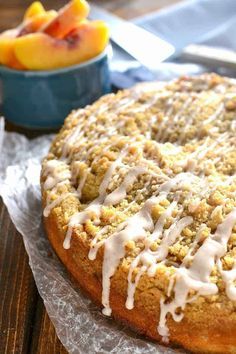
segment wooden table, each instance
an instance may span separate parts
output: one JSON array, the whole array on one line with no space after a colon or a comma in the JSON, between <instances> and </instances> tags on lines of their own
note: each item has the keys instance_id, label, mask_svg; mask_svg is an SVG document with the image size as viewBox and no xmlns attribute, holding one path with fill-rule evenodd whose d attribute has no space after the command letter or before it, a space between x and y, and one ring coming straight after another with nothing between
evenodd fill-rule
<instances>
[{"instance_id":1,"label":"wooden table","mask_svg":"<svg viewBox=\"0 0 236 354\"><path fill-rule=\"evenodd\" d=\"M39 295L28 263L28 257L25 251L21 236L16 230L10 219L6 208L0 199L0 353L10 353L19 354L23 353L40 354L53 354L68 353L58 339L53 326L45 310L42 300ZM132 18L151 11L156 10L164 6L177 2L178 0L99 0L97 3L125 18ZM16 26L19 22L26 6L30 4L32 0L0 0L0 32L8 28ZM64 4L65 0L51 0L47 1L42 1L46 8L58 8ZM16 130L31 137L35 136L39 132L31 132L24 129L16 129L12 126L8 126L8 130Z\"/></svg>"}]
</instances>

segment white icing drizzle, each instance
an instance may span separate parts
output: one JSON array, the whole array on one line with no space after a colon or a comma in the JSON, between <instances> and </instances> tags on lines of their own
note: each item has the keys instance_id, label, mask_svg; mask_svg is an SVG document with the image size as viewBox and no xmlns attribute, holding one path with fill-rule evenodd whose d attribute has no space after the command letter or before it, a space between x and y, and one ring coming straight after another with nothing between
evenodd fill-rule
<instances>
[{"instance_id":1,"label":"white icing drizzle","mask_svg":"<svg viewBox=\"0 0 236 354\"><path fill-rule=\"evenodd\" d=\"M102 303L104 307L103 312L106 316L111 314L111 310L109 302L110 286L110 279L114 274L119 264L120 260L124 257L125 253L125 245L129 239L134 241L144 239L147 231L151 231L153 228L153 221L151 217L151 208L156 204L156 198L152 197L146 202L139 212L127 220L124 227L121 231L116 232L109 237L106 241L104 245L103 275L103 284L102 299Z\"/></svg>"},{"instance_id":2,"label":"white icing drizzle","mask_svg":"<svg viewBox=\"0 0 236 354\"><path fill-rule=\"evenodd\" d=\"M236 120L233 120L231 123L231 129L232 131L236 131Z\"/></svg>"},{"instance_id":3,"label":"white icing drizzle","mask_svg":"<svg viewBox=\"0 0 236 354\"><path fill-rule=\"evenodd\" d=\"M154 224L151 215L153 205L154 206L162 200L166 198L169 193L173 188L183 187L187 180L196 178L196 177L187 173L183 173L178 175L174 178L162 184L157 192L158 196L154 195L146 201L140 211L125 221L121 230L119 230L114 233L103 243L104 247L103 276L103 286L102 301L104 309L103 313L108 315L112 312L109 304L110 284L110 279L114 274L118 266L120 261L125 256L125 246L128 241L135 241L145 239L147 232L157 231ZM170 238L166 237L165 242L170 242L173 236L173 240L182 232L181 224L190 223L193 219L189 217L181 221L176 225L176 230L171 230L170 234Z\"/></svg>"},{"instance_id":4,"label":"white icing drizzle","mask_svg":"<svg viewBox=\"0 0 236 354\"><path fill-rule=\"evenodd\" d=\"M161 137L161 141L165 141L167 138L169 134L169 132L173 130L173 129L176 125L178 121L183 114L184 111L189 107L193 100L194 95L189 95L189 97L183 104L181 108L168 123L168 128L166 127L162 132Z\"/></svg>"},{"instance_id":5,"label":"white icing drizzle","mask_svg":"<svg viewBox=\"0 0 236 354\"><path fill-rule=\"evenodd\" d=\"M46 217L48 217L52 209L59 205L60 203L68 197L72 195L77 195L73 193L64 193L51 202L47 204L43 211L43 215Z\"/></svg>"},{"instance_id":6,"label":"white icing drizzle","mask_svg":"<svg viewBox=\"0 0 236 354\"><path fill-rule=\"evenodd\" d=\"M201 106L200 105L196 107L194 111L191 111L191 112L188 116L186 123L188 127L191 126L194 121L198 115L201 110ZM180 132L177 143L180 144L183 142L185 135L185 129L182 129Z\"/></svg>"},{"instance_id":7,"label":"white icing drizzle","mask_svg":"<svg viewBox=\"0 0 236 354\"><path fill-rule=\"evenodd\" d=\"M74 195L78 195L74 192L62 193L59 197L53 198L57 193L58 188L63 185L68 183L71 178L71 173L68 168L64 161L54 160L48 160L44 167L44 175L46 178L44 184L44 189L50 192L47 197L47 202L45 207L43 211L43 216L48 217L52 209L59 205L59 204L69 196Z\"/></svg>"},{"instance_id":8,"label":"white icing drizzle","mask_svg":"<svg viewBox=\"0 0 236 354\"><path fill-rule=\"evenodd\" d=\"M224 108L224 103L221 103L214 113L204 121L204 125L206 125L213 122L214 121L222 114L223 114Z\"/></svg>"},{"instance_id":9,"label":"white icing drizzle","mask_svg":"<svg viewBox=\"0 0 236 354\"><path fill-rule=\"evenodd\" d=\"M106 190L108 187L111 178L116 168L121 166L122 160L128 150L124 149L121 153L118 159L111 163L107 170L103 180L99 188L99 196L83 211L78 212L73 215L70 219L66 236L63 245L65 249L70 249L70 242L73 230L73 226L74 227L78 225L83 225L86 221L91 219L91 217L99 217L101 212L102 205L105 199L106 195Z\"/></svg>"},{"instance_id":10,"label":"white icing drizzle","mask_svg":"<svg viewBox=\"0 0 236 354\"><path fill-rule=\"evenodd\" d=\"M195 151L190 154L183 160L178 161L176 165L184 167L189 171L196 173L197 166L200 172L204 171L204 169L209 161L206 157L208 153L214 151L214 155L218 156L213 159L211 157L210 161L214 164L220 161L225 154L235 150L234 143L236 138L231 137L229 133L225 133L217 137L214 141L210 141L209 137L206 138L202 145L199 146ZM223 141L225 145L219 146Z\"/></svg>"},{"instance_id":11,"label":"white icing drizzle","mask_svg":"<svg viewBox=\"0 0 236 354\"><path fill-rule=\"evenodd\" d=\"M196 234L196 236L192 244L189 249L187 254L184 258L182 264L183 262L183 265L187 266L190 260L191 261L193 259L193 255L191 255L195 252L196 248L201 240L202 236L202 233L206 227L205 223L204 225L203 223L199 228ZM167 295L170 296L170 295L171 294Z\"/></svg>"},{"instance_id":12,"label":"white icing drizzle","mask_svg":"<svg viewBox=\"0 0 236 354\"><path fill-rule=\"evenodd\" d=\"M186 268L183 262L183 266L176 270L175 279L175 284L173 287L174 299L168 303L162 297L161 306L161 314L158 329L159 334L163 336L166 340L169 335L169 331L166 325L166 317L169 312L176 322L183 318L183 313L177 315L175 311L179 308L183 310L189 301L188 297L190 289L196 291L198 296L203 295L215 295L218 291L217 285L212 282L210 278L211 273L215 264L215 260L220 258L226 253L227 244L232 232L232 230L236 222L236 208L229 213L225 219L217 228L216 232L205 240L205 241L192 258L192 263L190 267Z\"/></svg>"},{"instance_id":13,"label":"white icing drizzle","mask_svg":"<svg viewBox=\"0 0 236 354\"><path fill-rule=\"evenodd\" d=\"M62 150L62 157L64 158L66 157L71 146L73 146L73 142L74 144L78 138L79 139L81 132L81 125L78 124L74 129L71 134L68 135L64 142ZM83 115L84 111L85 110L79 110L75 116L75 117L79 117Z\"/></svg>"},{"instance_id":14,"label":"white icing drizzle","mask_svg":"<svg viewBox=\"0 0 236 354\"><path fill-rule=\"evenodd\" d=\"M141 166L136 166L130 169L130 170L125 177L123 182L114 191L108 195L106 197L104 201L104 205L115 205L117 204L126 197L128 187L132 186L138 176L147 172L147 171L148 170Z\"/></svg>"},{"instance_id":15,"label":"white icing drizzle","mask_svg":"<svg viewBox=\"0 0 236 354\"><path fill-rule=\"evenodd\" d=\"M85 172L81 178L77 189L78 196L79 200L81 198L82 190L85 184L87 176L88 176L89 170Z\"/></svg>"},{"instance_id":16,"label":"white icing drizzle","mask_svg":"<svg viewBox=\"0 0 236 354\"><path fill-rule=\"evenodd\" d=\"M45 190L50 190L61 182L67 181L71 178L71 174L69 170L68 171L68 167L64 162L57 160L50 160L46 162L44 169L44 176L46 176L46 181L45 179L44 186Z\"/></svg>"},{"instance_id":17,"label":"white icing drizzle","mask_svg":"<svg viewBox=\"0 0 236 354\"><path fill-rule=\"evenodd\" d=\"M83 224L90 220L97 226L101 225L100 218L104 207L117 205L123 201L140 176L146 175L142 187L137 189L135 198L123 211L131 210L131 215L117 226L115 231L110 224L101 227L91 242L88 258L92 260L96 259L98 250L103 246L104 252L102 271L102 294L103 314L111 315L110 298L110 290L111 280L126 253L126 246L129 241L142 241L145 247L132 261L129 268L126 308L131 310L134 306L135 292L141 277L144 273L153 278L160 267L166 264L170 246L181 240L183 230L195 221L191 216L183 216L184 206L179 201L182 191L189 191L186 199L192 196L191 188L195 186L195 199L188 207L188 212L194 212L203 198L207 196L218 184L232 185L235 177L231 175L212 184L203 173L209 161L207 157L208 153L214 151L215 155L211 162L215 164L221 161L221 157L235 149L235 137L232 133L236 126L233 120L230 126L231 131L217 136L213 139L209 137L203 139L202 144L182 161L177 162L186 172L179 173L170 177L163 173L158 167L153 156L146 158L133 159L129 166L125 162L134 141L134 146L142 156L143 143L130 136L128 142L116 159L108 167L99 188L98 196L83 209L71 216L63 246L67 250L70 246L72 233L75 227L83 232ZM170 92L159 92L155 94L143 104L138 101L144 90L136 88L132 95L117 101L105 103L94 109L93 108L85 123L76 125L64 141L61 160L48 160L44 167L44 189L48 191L47 204L44 210L44 216L48 216L53 209L69 196L74 196L80 200L91 166L83 169L83 164L92 159L92 164L97 163L104 153L114 146L111 142L113 136L117 136L119 131L123 129L130 114L144 112L152 107L159 98L167 98L169 107L159 125L155 145L163 157L183 153L182 147L168 143L162 144L177 125L185 124L189 127L196 118L196 109L187 116L186 112L197 96L196 92L190 93L178 112L172 117L175 104L180 98L181 93L176 92L168 99ZM181 321L185 306L202 295L212 295L218 293L218 288L211 278L212 269L216 266L224 281L227 295L231 300L236 301L236 260L231 270L224 270L221 261L227 250L227 245L236 221L236 207L225 218L217 228L215 233L202 240L202 233L207 226L203 223L196 232L196 236L180 266L174 265L175 273L170 279L166 298L162 297L160 303L160 318L158 330L164 341L168 341L169 332L166 321L169 313L175 321ZM133 214L132 207L137 201L139 196L146 193L147 187L152 185L153 178L157 180L159 186L148 199L145 198L137 212ZM152 214L154 207L166 199L171 200L169 205L154 223ZM212 123L224 112L225 106L223 101L211 116L203 122L203 126ZM70 183L75 184L79 175L79 184L77 188L61 194L54 199L60 187ZM157 115L151 115L146 138L152 138L152 127L157 120ZM113 126L109 126L109 120L119 113L128 113ZM87 146L91 139L87 135L92 124L96 124L92 145ZM94 147L104 143L102 153L93 158ZM211 217L223 211L224 205L219 205L213 211ZM106 112L106 121L97 122L97 117ZM175 143L180 144L184 138L184 129ZM211 131L212 135L220 133L218 127L213 127ZM111 191L110 184L119 180L118 185ZM78 110L78 119L85 114L86 110ZM154 252L151 245L156 242L159 244ZM155 172L150 168L153 161L157 168ZM72 157L74 166L70 172L70 165ZM219 84L215 91L224 89ZM136 109L131 106L138 102ZM209 98L214 102L214 96ZM193 290L195 296L190 296ZM109 234L107 238L102 235Z\"/></svg>"},{"instance_id":18,"label":"white icing drizzle","mask_svg":"<svg viewBox=\"0 0 236 354\"><path fill-rule=\"evenodd\" d=\"M218 267L222 276L222 278L225 284L226 288L226 293L229 299L233 300L231 301L236 301L236 283L235 285L236 277L236 260L233 267L231 270L226 271L222 269L222 265L219 259L218 266Z\"/></svg>"},{"instance_id":19,"label":"white icing drizzle","mask_svg":"<svg viewBox=\"0 0 236 354\"><path fill-rule=\"evenodd\" d=\"M167 106L169 106L170 107L165 114L162 121L161 122L158 126L158 131L155 138L156 141L163 141L162 137L163 131L167 124L170 116L172 113L174 109L174 105L176 101L177 102L179 98L179 93L177 92L172 96L174 97L170 97L167 102Z\"/></svg>"}]
</instances>

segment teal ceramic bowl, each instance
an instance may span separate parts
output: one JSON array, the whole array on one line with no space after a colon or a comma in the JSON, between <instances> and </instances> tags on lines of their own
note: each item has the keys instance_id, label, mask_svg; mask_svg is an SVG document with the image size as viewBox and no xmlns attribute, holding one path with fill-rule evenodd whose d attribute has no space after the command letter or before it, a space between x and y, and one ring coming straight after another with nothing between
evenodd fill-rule
<instances>
[{"instance_id":1,"label":"teal ceramic bowl","mask_svg":"<svg viewBox=\"0 0 236 354\"><path fill-rule=\"evenodd\" d=\"M66 116L74 109L90 104L104 94L110 92L110 83L108 61L108 49L98 56L81 64L61 69L46 71L19 71L0 66L0 83L2 87L2 104L1 111L7 120L19 126L31 128L56 128L61 126Z\"/></svg>"}]
</instances>

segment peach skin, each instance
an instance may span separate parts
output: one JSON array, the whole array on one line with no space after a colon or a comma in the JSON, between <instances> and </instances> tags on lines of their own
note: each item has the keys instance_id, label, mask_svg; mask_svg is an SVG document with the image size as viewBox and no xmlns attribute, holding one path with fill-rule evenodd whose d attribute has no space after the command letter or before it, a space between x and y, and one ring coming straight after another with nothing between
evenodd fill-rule
<instances>
[{"instance_id":1,"label":"peach skin","mask_svg":"<svg viewBox=\"0 0 236 354\"><path fill-rule=\"evenodd\" d=\"M46 12L37 15L24 21L18 28L10 30L3 32L0 36L0 64L16 69L24 69L24 66L22 66L15 56L14 50L15 40L18 37L23 36L29 33L35 32L43 25L51 20L57 16L57 12L53 10Z\"/></svg>"},{"instance_id":2,"label":"peach skin","mask_svg":"<svg viewBox=\"0 0 236 354\"><path fill-rule=\"evenodd\" d=\"M44 12L27 19L26 22L25 20L20 28L20 30L18 36L22 36L33 32L39 31L41 28L43 26L47 24L57 17L57 11L53 10L49 10L51 11Z\"/></svg>"},{"instance_id":3,"label":"peach skin","mask_svg":"<svg viewBox=\"0 0 236 354\"><path fill-rule=\"evenodd\" d=\"M14 49L17 60L29 70L47 70L65 67L78 64L100 54L105 48L108 42L108 26L102 21L81 22L75 30L71 31L65 39L61 40L55 39L44 33L34 33L16 39Z\"/></svg>"},{"instance_id":4,"label":"peach skin","mask_svg":"<svg viewBox=\"0 0 236 354\"><path fill-rule=\"evenodd\" d=\"M77 26L78 22L86 18L89 12L89 7L88 3L84 0L73 0L69 3L58 12L58 16L45 26L41 31L55 38L62 39L72 30Z\"/></svg>"},{"instance_id":5,"label":"peach skin","mask_svg":"<svg viewBox=\"0 0 236 354\"><path fill-rule=\"evenodd\" d=\"M50 21L57 16L57 12L53 10L49 11L45 11L40 3L35 2L30 6L26 12L23 23L21 25L14 29L3 32L0 36L0 64L16 69L26 69L20 63L15 56L14 50L15 40L18 37L34 32L38 31L41 27Z\"/></svg>"},{"instance_id":6,"label":"peach skin","mask_svg":"<svg viewBox=\"0 0 236 354\"><path fill-rule=\"evenodd\" d=\"M25 12L24 17L24 21L30 19L35 16L40 15L46 12L43 6L40 1L35 1L29 6Z\"/></svg>"}]
</instances>

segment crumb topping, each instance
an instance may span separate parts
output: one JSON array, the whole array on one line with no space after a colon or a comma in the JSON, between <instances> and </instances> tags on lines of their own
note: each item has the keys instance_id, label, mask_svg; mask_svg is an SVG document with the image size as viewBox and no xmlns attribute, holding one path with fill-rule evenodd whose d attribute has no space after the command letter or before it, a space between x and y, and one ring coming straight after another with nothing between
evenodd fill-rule
<instances>
[{"instance_id":1,"label":"crumb topping","mask_svg":"<svg viewBox=\"0 0 236 354\"><path fill-rule=\"evenodd\" d=\"M236 81L212 74L205 74L197 77L184 77L169 83L153 83L141 84L131 89L104 96L92 105L74 112L66 120L64 126L52 145L49 155L43 162L42 184L47 203L44 212L45 218L52 212L65 217L61 219L65 233L64 248L69 248L73 232L86 238L90 245L89 259L95 259L100 248L104 248L103 273L103 302L105 314L110 314L109 296L110 282L118 267L122 266L127 269L128 283L126 308L131 309L135 305L135 291L145 273L151 278L163 278L163 273L168 278L168 282L156 281L163 294L161 301L161 314L158 330L166 341L169 334L165 319L169 312L176 321L182 320L184 305L205 296L212 298L226 293L230 300L236 301L236 152Z\"/></svg>"}]
</instances>

